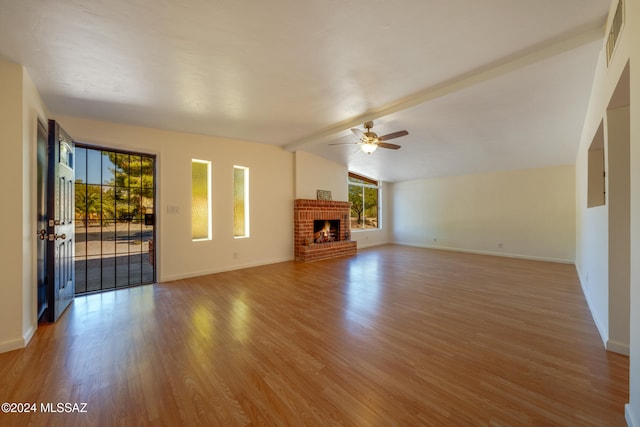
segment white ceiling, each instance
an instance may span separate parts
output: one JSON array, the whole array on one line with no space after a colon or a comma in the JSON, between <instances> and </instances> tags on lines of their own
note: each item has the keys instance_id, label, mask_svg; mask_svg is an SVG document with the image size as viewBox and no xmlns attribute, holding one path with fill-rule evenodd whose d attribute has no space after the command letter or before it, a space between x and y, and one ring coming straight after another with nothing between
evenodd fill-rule
<instances>
[{"instance_id":1,"label":"white ceiling","mask_svg":"<svg viewBox=\"0 0 640 427\"><path fill-rule=\"evenodd\" d=\"M21 0L0 0L0 58L24 64L53 115L68 115L274 144L290 150L304 150L347 165L353 170L386 181L574 163L610 0L395 0L285 0L263 1L235 0ZM405 128L411 135L391 141L402 145L401 150L378 150L370 156L358 151L356 145L328 146L332 141L356 142L349 129L369 119L375 120L374 131L380 135Z\"/></svg>"}]
</instances>

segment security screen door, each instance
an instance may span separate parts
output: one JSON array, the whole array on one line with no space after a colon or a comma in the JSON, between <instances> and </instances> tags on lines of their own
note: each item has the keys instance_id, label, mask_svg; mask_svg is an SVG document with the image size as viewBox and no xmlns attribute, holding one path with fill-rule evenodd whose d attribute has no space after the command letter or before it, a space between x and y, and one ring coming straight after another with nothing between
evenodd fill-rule
<instances>
[{"instance_id":1,"label":"security screen door","mask_svg":"<svg viewBox=\"0 0 640 427\"><path fill-rule=\"evenodd\" d=\"M76 238L75 257L76 294L82 294L155 282L155 155L127 152L95 147L76 143L75 215L75 234Z\"/></svg>"}]
</instances>

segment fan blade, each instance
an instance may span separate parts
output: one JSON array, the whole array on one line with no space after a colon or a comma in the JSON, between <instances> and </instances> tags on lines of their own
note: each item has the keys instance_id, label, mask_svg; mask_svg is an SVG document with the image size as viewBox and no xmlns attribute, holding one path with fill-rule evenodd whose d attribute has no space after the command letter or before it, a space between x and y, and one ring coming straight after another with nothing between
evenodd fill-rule
<instances>
[{"instance_id":1,"label":"fan blade","mask_svg":"<svg viewBox=\"0 0 640 427\"><path fill-rule=\"evenodd\" d=\"M328 145L332 146L335 145L349 145L360 144L360 142L343 142L339 143L329 143Z\"/></svg>"},{"instance_id":2,"label":"fan blade","mask_svg":"<svg viewBox=\"0 0 640 427\"><path fill-rule=\"evenodd\" d=\"M387 143L383 142L377 143L378 147L390 149L397 149L401 148L401 146L396 144Z\"/></svg>"},{"instance_id":3,"label":"fan blade","mask_svg":"<svg viewBox=\"0 0 640 427\"><path fill-rule=\"evenodd\" d=\"M355 128L352 128L351 130L359 139L364 140L366 139L366 136L364 132L359 129Z\"/></svg>"},{"instance_id":4,"label":"fan blade","mask_svg":"<svg viewBox=\"0 0 640 427\"><path fill-rule=\"evenodd\" d=\"M400 137L405 136L409 134L407 130L402 130L378 137L379 142L380 141L384 141Z\"/></svg>"}]
</instances>

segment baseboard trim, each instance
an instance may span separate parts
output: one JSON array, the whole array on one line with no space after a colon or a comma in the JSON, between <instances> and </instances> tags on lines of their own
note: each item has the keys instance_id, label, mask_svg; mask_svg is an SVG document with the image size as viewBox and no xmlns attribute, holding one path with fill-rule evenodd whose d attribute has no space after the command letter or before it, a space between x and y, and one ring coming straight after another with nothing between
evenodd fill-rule
<instances>
[{"instance_id":1,"label":"baseboard trim","mask_svg":"<svg viewBox=\"0 0 640 427\"><path fill-rule=\"evenodd\" d=\"M638 419L633 410L633 409L629 403L628 402L625 406L625 419L627 423L628 427L640 427L640 422L639 424Z\"/></svg>"},{"instance_id":2,"label":"baseboard trim","mask_svg":"<svg viewBox=\"0 0 640 427\"><path fill-rule=\"evenodd\" d=\"M371 243L363 244L363 242L359 241L358 241L354 239L357 243L358 245L358 249L364 249L381 246L392 244L394 244L390 242L383 242Z\"/></svg>"},{"instance_id":3,"label":"baseboard trim","mask_svg":"<svg viewBox=\"0 0 640 427\"><path fill-rule=\"evenodd\" d=\"M283 262L293 261L293 257L283 257L285 258L280 258L256 262L250 263L227 266L219 268L204 270L182 274L170 275L164 276L157 280L157 283L179 280L202 276L230 271L238 270Z\"/></svg>"},{"instance_id":4,"label":"baseboard trim","mask_svg":"<svg viewBox=\"0 0 640 427\"><path fill-rule=\"evenodd\" d=\"M23 347L26 347L29 343L37 330L37 326L35 325L31 325L26 333L23 338L24 343Z\"/></svg>"},{"instance_id":5,"label":"baseboard trim","mask_svg":"<svg viewBox=\"0 0 640 427\"><path fill-rule=\"evenodd\" d=\"M23 348L25 347L25 342L24 338L19 338L17 339L0 343L0 353L3 353Z\"/></svg>"},{"instance_id":6,"label":"baseboard trim","mask_svg":"<svg viewBox=\"0 0 640 427\"><path fill-rule=\"evenodd\" d=\"M630 347L628 343L623 343L610 340L607 341L606 349L609 351L617 353L628 356L630 355Z\"/></svg>"},{"instance_id":7,"label":"baseboard trim","mask_svg":"<svg viewBox=\"0 0 640 427\"><path fill-rule=\"evenodd\" d=\"M25 348L29 343L35 334L37 330L37 325L31 325L22 338L21 338L0 343L0 353L3 353L19 349Z\"/></svg>"},{"instance_id":8,"label":"baseboard trim","mask_svg":"<svg viewBox=\"0 0 640 427\"><path fill-rule=\"evenodd\" d=\"M535 261L541 261L575 265L575 260L554 258L534 256L501 252L497 252L451 247L429 245L397 242L393 242L393 244L404 246L414 247L447 251L478 254L483 255L496 256L510 258L523 259Z\"/></svg>"}]
</instances>

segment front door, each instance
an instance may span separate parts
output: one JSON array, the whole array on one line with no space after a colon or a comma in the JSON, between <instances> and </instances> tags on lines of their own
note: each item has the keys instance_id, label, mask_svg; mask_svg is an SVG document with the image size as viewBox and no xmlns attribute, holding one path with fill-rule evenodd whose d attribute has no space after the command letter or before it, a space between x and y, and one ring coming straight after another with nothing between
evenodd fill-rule
<instances>
[{"instance_id":1,"label":"front door","mask_svg":"<svg viewBox=\"0 0 640 427\"><path fill-rule=\"evenodd\" d=\"M74 249L74 142L62 128L54 120L49 120L48 165L48 189L47 193L48 205L47 238L48 242L47 255L48 318L51 322L56 321L73 299L75 294L73 257Z\"/></svg>"},{"instance_id":2,"label":"front door","mask_svg":"<svg viewBox=\"0 0 640 427\"><path fill-rule=\"evenodd\" d=\"M48 242L47 237L48 229L47 222L48 218L47 209L47 189L48 167L48 132L45 125L38 121L37 146L37 228L38 232L37 251L37 304L38 309L37 314L39 320L42 316L47 308L47 248Z\"/></svg>"}]
</instances>

